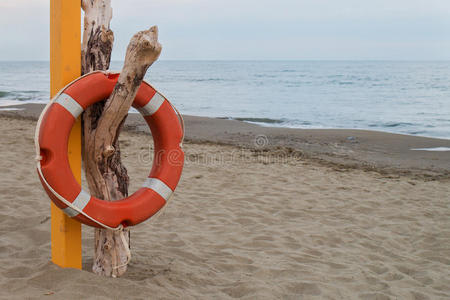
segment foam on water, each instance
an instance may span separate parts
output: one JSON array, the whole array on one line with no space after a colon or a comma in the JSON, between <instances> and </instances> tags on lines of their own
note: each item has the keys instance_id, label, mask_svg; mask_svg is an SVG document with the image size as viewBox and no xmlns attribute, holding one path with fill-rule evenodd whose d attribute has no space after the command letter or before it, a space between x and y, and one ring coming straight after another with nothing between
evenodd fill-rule
<instances>
[{"instance_id":1,"label":"foam on water","mask_svg":"<svg viewBox=\"0 0 450 300\"><path fill-rule=\"evenodd\" d=\"M450 148L448 147L436 147L432 148L413 148L409 150L418 151L430 151L443 152L450 151Z\"/></svg>"},{"instance_id":2,"label":"foam on water","mask_svg":"<svg viewBox=\"0 0 450 300\"><path fill-rule=\"evenodd\" d=\"M22 108L14 108L4 107L0 107L0 111L16 111L25 110Z\"/></svg>"}]
</instances>

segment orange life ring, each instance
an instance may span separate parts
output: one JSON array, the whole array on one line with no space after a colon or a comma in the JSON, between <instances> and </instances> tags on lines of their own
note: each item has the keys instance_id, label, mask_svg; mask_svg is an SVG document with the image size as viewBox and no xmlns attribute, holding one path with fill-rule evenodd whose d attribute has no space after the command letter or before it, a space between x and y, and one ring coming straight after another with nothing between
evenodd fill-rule
<instances>
[{"instance_id":1,"label":"orange life ring","mask_svg":"<svg viewBox=\"0 0 450 300\"><path fill-rule=\"evenodd\" d=\"M142 83L135 98L133 105L144 117L151 131L154 141L154 155L153 166L149 176L142 187L129 197L114 202L110 202L95 198L83 190L74 177L69 165L68 154L68 141L70 132L77 118L88 106L105 99L111 94L119 76L117 73L93 72L76 80L64 88L59 93L49 104L42 114L36 132L36 149L38 153L37 169L44 188L53 202L69 216L87 225L96 227L117 228L121 226L132 226L147 220L161 209L175 190L181 176L184 160L184 154L181 148L181 144L184 134L182 125L172 105L147 82Z\"/></svg>"}]
</instances>

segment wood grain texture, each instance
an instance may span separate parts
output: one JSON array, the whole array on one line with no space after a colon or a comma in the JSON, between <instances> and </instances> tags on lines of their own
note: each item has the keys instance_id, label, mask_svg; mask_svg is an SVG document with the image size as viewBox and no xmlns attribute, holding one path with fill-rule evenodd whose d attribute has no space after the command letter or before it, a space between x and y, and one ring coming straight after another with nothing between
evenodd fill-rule
<instances>
[{"instance_id":1,"label":"wood grain texture","mask_svg":"<svg viewBox=\"0 0 450 300\"><path fill-rule=\"evenodd\" d=\"M83 135L84 162L87 180L91 194L101 199L109 201L119 200L128 196L129 179L126 168L122 165L118 138L123 124L148 67L158 58L161 51L161 46L158 42L158 30L156 26L148 30L139 32L132 37L128 46L123 69L112 93L108 99L90 107L84 114L83 119L84 137ZM99 70L105 70L109 68L112 48L114 38L109 26L112 15L110 0L86 0L82 2L82 7L85 12L82 60L82 67L83 73ZM120 237L120 232L103 229L95 229L95 238L93 272L100 275L116 277L126 273L126 263L128 259L126 246Z\"/></svg>"}]
</instances>

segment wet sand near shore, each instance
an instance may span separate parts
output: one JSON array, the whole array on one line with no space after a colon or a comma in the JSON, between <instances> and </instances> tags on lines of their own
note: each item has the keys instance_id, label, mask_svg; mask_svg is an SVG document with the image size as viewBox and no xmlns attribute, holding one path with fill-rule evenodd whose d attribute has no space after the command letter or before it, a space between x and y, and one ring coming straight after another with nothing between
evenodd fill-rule
<instances>
[{"instance_id":1,"label":"wet sand near shore","mask_svg":"<svg viewBox=\"0 0 450 300\"><path fill-rule=\"evenodd\" d=\"M299 151L305 156L343 168L358 168L388 173L403 174L431 179L436 178L450 178L450 151L418 151L413 149L445 147L450 149L450 140L397 134L375 131L343 129L299 129L264 127L239 121L193 116L183 116L186 123L186 140L195 143L207 142L232 145L261 150L270 150L282 148ZM27 104L7 107L18 110L0 111L0 115L16 116L37 119L43 108L41 104ZM133 131L149 132L147 125L139 114L130 114L127 119L125 129Z\"/></svg>"}]
</instances>

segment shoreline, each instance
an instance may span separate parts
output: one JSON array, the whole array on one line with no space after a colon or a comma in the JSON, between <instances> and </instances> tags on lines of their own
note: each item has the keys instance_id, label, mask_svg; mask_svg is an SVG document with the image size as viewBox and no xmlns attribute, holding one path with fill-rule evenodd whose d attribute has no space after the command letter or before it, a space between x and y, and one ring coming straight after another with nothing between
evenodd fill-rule
<instances>
[{"instance_id":1,"label":"shoreline","mask_svg":"<svg viewBox=\"0 0 450 300\"><path fill-rule=\"evenodd\" d=\"M390 131L388 130L377 130L369 128L358 128L336 127L322 127L324 126L316 127L291 127L278 124L283 124L284 120L280 119L274 119L266 117L242 117L220 116L193 115L187 114L181 114L184 116L199 118L204 118L216 120L222 120L237 121L252 125L255 125L260 127L284 129L313 130L354 130L385 133L396 134L406 136L444 140L450 141L450 137L426 135L421 135L410 133ZM8 104L0 104L0 116L2 111L11 111L29 109L28 105L35 106L33 105L44 106L47 104L40 102L26 102L13 100ZM129 113L130 115L139 114L136 110ZM33 119L35 116L29 116Z\"/></svg>"},{"instance_id":2,"label":"shoreline","mask_svg":"<svg viewBox=\"0 0 450 300\"><path fill-rule=\"evenodd\" d=\"M295 152L303 157L315 160L321 163L342 169L354 168L417 177L429 180L450 178L450 151L431 151L411 150L417 148L430 148L443 147L450 148L450 140L357 129L306 129L275 127L267 127L236 120L183 115L186 125L186 134L185 141L192 143L209 143L231 145L263 152L278 151L282 150L289 153ZM0 110L0 116L37 120L44 104L24 104L2 107L7 109L16 108L21 110ZM129 131L149 133L147 126L139 114L129 114L124 129Z\"/></svg>"}]
</instances>

